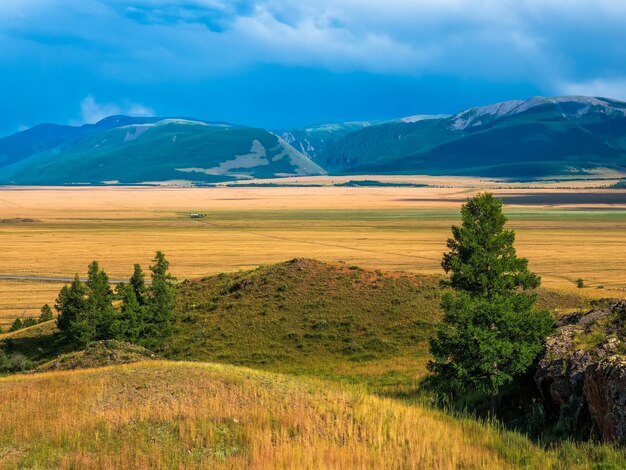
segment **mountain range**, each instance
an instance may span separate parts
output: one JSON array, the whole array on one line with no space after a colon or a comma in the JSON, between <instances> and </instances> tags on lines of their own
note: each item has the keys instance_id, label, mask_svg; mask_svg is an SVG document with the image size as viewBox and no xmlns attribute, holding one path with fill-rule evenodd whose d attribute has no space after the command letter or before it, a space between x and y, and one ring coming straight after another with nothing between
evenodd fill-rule
<instances>
[{"instance_id":1,"label":"mountain range","mask_svg":"<svg viewBox=\"0 0 626 470\"><path fill-rule=\"evenodd\" d=\"M572 96L509 101L469 109L453 115L420 115L385 121L350 122L297 129L271 131L219 122L166 117L143 117L111 116L95 124L76 126L45 124L0 139L0 184L22 184L134 183L179 180L215 182L252 178L333 174L429 174L470 175L509 178L537 178L581 174L608 169L626 174L626 103L611 99L579 96Z\"/></svg>"}]
</instances>

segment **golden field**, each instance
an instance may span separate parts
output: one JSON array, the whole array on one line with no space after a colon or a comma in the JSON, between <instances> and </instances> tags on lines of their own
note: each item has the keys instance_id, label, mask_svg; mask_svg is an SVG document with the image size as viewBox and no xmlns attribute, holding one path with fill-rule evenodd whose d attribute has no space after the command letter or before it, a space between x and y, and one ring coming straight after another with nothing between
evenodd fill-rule
<instances>
[{"instance_id":1,"label":"golden field","mask_svg":"<svg viewBox=\"0 0 626 470\"><path fill-rule=\"evenodd\" d=\"M520 435L466 419L456 419L421 407L366 395L354 389L341 388L311 379L297 378L223 365L155 361L97 369L0 378L0 460L3 468L107 469L112 468L282 468L286 469L401 468L431 469L474 468L593 468L579 446L567 445L557 451L542 450ZM613 448L597 448L606 461L619 461L623 457Z\"/></svg>"},{"instance_id":2,"label":"golden field","mask_svg":"<svg viewBox=\"0 0 626 470\"><path fill-rule=\"evenodd\" d=\"M550 182L534 189L504 187L492 181L465 179L425 179L411 176L413 182L426 182L444 187L244 187L191 188L155 187L0 188L0 240L0 275L71 276L78 272L84 275L88 263L96 258L114 279L128 277L135 261L147 266L155 250L163 250L171 262L173 271L180 279L198 277L222 271L232 271L296 257L314 258L331 262L339 260L368 267L424 273L441 273L439 264L451 223L458 223L460 206L465 198L487 187L505 199L511 227L516 229L518 253L529 258L531 268L541 274L547 287L574 289L574 281L581 276L590 287L582 292L591 297L623 295L626 287L626 203L618 202L626 196L625 191L597 189L563 189ZM44 302L52 303L61 284L23 280L0 280L0 326L7 326L18 314L35 315ZM571 185L600 186L607 182L564 182L567 188ZM199 221L188 218L192 211L208 215ZM569 201L570 195L582 193L585 198ZM36 222L19 222L24 218L32 218ZM299 183L310 182L300 177Z\"/></svg>"}]
</instances>

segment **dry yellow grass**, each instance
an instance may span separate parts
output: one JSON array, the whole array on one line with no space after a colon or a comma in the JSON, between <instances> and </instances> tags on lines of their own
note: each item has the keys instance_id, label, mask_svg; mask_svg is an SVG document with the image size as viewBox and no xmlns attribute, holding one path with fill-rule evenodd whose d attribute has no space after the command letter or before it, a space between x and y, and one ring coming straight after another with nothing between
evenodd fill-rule
<instances>
[{"instance_id":1,"label":"dry yellow grass","mask_svg":"<svg viewBox=\"0 0 626 470\"><path fill-rule=\"evenodd\" d=\"M511 468L522 464L536 468L548 468L558 463L558 458L535 447L519 435L497 431L488 426L467 420L457 420L419 407L370 396L318 382L228 366L186 363L150 362L82 371L49 373L0 379L0 465L4 468L88 468L92 469L169 468L228 468L343 469L347 468L396 469ZM576 467L589 468L583 460Z\"/></svg>"},{"instance_id":2,"label":"dry yellow grass","mask_svg":"<svg viewBox=\"0 0 626 470\"><path fill-rule=\"evenodd\" d=\"M86 265L94 259L98 259L112 277L126 277L135 261L147 265L157 249L166 251L178 278L192 278L222 271L232 271L296 257L306 257L392 270L405 270L424 273L441 273L439 264L451 223L457 223L461 200L479 190L465 185L476 180L450 181L457 186L445 188L344 188L340 187L238 188L0 188L0 218L35 218L37 223L0 223L0 274L73 276L77 272L84 273ZM626 284L626 204L570 205L558 206L507 206L511 226L518 231L518 253L529 258L531 267L542 275L546 286L571 290L580 276L592 287L604 285L606 289L583 289L590 297L622 295ZM18 314L35 315L44 302L53 303L58 285L0 280L0 326L5 326ZM189 220L188 213L197 211L207 213L208 217L200 221ZM495 193L537 194L537 190L499 190ZM594 206L614 211L580 210ZM555 193L567 191L551 189Z\"/></svg>"}]
</instances>

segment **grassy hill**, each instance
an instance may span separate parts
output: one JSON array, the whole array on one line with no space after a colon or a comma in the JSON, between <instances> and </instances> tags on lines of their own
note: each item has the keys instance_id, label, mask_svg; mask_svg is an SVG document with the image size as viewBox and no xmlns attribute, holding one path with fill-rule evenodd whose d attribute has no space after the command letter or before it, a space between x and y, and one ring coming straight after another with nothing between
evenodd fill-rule
<instances>
[{"instance_id":1,"label":"grassy hill","mask_svg":"<svg viewBox=\"0 0 626 470\"><path fill-rule=\"evenodd\" d=\"M144 349L116 342L96 343L84 351L69 351L60 340L54 321L0 336L0 350L23 355L45 373L11 375L0 379L0 461L5 468L350 468L619 468L626 454L616 448L586 444L561 443L546 451L518 433L505 431L494 425L426 408L414 400L396 400L390 397L407 396L424 376L428 338L440 317L439 302L441 290L439 277L367 270L341 263L328 264L306 259L295 259L282 263L180 283L174 337L162 355L170 359L184 359L196 362L170 362L155 360L119 365L152 357ZM555 310L568 310L584 303L579 297L540 289L540 305Z\"/></svg>"},{"instance_id":2,"label":"grassy hill","mask_svg":"<svg viewBox=\"0 0 626 470\"><path fill-rule=\"evenodd\" d=\"M58 372L0 378L0 458L3 468L234 468L563 468L619 468L626 455L615 448L566 444L553 450L542 450L520 435L466 419L457 419L421 407L366 395L356 390L319 381L224 365L153 361L144 363L78 371Z\"/></svg>"},{"instance_id":3,"label":"grassy hill","mask_svg":"<svg viewBox=\"0 0 626 470\"><path fill-rule=\"evenodd\" d=\"M371 271L345 265L331 265L308 259L295 259L287 262L238 273L219 275L181 285L175 337L164 355L170 358L225 362L285 372L324 376L369 383L414 386L419 376L423 375L427 351L426 341L439 317L439 279L435 277Z\"/></svg>"},{"instance_id":4,"label":"grassy hill","mask_svg":"<svg viewBox=\"0 0 626 470\"><path fill-rule=\"evenodd\" d=\"M169 359L227 363L292 374L312 376L361 385L378 394L400 394L414 391L425 374L428 357L428 339L440 317L441 277L369 270L343 264L329 264L307 259L294 259L289 261L234 273L224 273L198 280L182 282L179 287L174 335L161 355ZM48 363L61 364L75 357L58 335L54 322L50 322L0 336L0 348L12 354L21 354L39 368ZM540 289L540 305L553 310L569 310L585 304L578 296Z\"/></svg>"},{"instance_id":5,"label":"grassy hill","mask_svg":"<svg viewBox=\"0 0 626 470\"><path fill-rule=\"evenodd\" d=\"M186 180L215 182L251 177L260 178L293 175L318 175L326 173L308 158L301 154L281 139L265 130L179 119L165 119L130 125L124 121L121 126L94 130L79 138L21 159L3 168L1 182L31 184L97 183L116 181L124 183L133 183L151 181Z\"/></svg>"},{"instance_id":6,"label":"grassy hill","mask_svg":"<svg viewBox=\"0 0 626 470\"><path fill-rule=\"evenodd\" d=\"M226 273L182 284L179 292L175 335L164 354L168 358L229 363L291 374L309 375L364 385L376 393L393 394L414 391L426 372L425 367L428 357L428 339L440 317L441 277L369 270L343 264L329 264L307 259L295 259L286 262L235 273ZM542 289L540 293L540 305L553 310L565 310L575 308L585 303L579 297Z\"/></svg>"}]
</instances>

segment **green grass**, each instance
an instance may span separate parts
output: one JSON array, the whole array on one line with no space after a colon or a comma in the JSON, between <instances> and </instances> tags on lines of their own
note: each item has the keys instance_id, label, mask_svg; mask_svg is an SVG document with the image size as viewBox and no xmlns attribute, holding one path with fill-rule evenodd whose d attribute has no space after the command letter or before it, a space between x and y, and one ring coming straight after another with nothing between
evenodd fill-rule
<instances>
[{"instance_id":1,"label":"green grass","mask_svg":"<svg viewBox=\"0 0 626 470\"><path fill-rule=\"evenodd\" d=\"M311 260L297 259L288 262L233 274L222 274L182 285L180 289L175 337L164 355L171 358L223 362L284 372L340 378L384 387L390 383L413 383L422 375L427 353L426 341L440 315L439 307L440 299L439 278L431 276L418 276L406 274L395 276L344 265L330 265Z\"/></svg>"},{"instance_id":2,"label":"green grass","mask_svg":"<svg viewBox=\"0 0 626 470\"><path fill-rule=\"evenodd\" d=\"M227 363L292 374L313 376L367 386L369 390L384 394L409 394L415 390L426 372L425 367L428 357L428 340L441 316L440 306L442 277L362 269L356 265L329 264L307 259L295 259L287 262L259 267L253 270L219 274L196 281L186 281L179 284L174 336L161 355L166 358ZM64 344L53 321L0 337L0 347L10 354L21 353L37 367L57 359L57 367L74 356L72 348ZM576 294L540 289L538 306L556 311L567 311L586 305ZM56 358L67 354L71 355L61 360Z\"/></svg>"}]
</instances>

